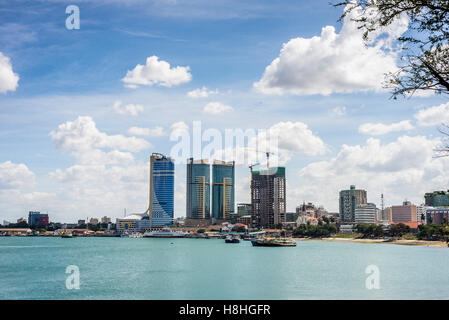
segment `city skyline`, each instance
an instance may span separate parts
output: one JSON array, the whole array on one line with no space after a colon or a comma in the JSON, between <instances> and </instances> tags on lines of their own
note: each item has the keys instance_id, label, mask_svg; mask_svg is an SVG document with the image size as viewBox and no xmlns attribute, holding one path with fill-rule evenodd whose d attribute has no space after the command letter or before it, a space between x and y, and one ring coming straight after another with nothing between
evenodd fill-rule
<instances>
[{"instance_id":1,"label":"city skyline","mask_svg":"<svg viewBox=\"0 0 449 320\"><path fill-rule=\"evenodd\" d=\"M129 212L144 212L148 203L148 160L151 153L158 152L168 155L176 141L170 141L170 134L179 130L192 131L194 121L201 121L203 129L266 129L280 134L279 151L280 164L286 167L287 213L304 201L320 204L330 211L338 212L338 192L353 184L369 192L368 201L380 207L380 195L384 193L386 206L400 204L406 199L421 205L425 192L449 189L449 158L434 159L434 150L441 138L437 130L441 122L449 122L449 105L444 96L427 96L390 100L390 93L379 88L379 74L371 71L397 65L395 44L388 42L365 48L360 33L351 22L337 23L343 8L334 8L325 1L316 1L313 6L286 0L281 7L264 0L257 8L234 0L218 9L204 0L187 9L182 3L152 2L147 8L137 1L128 7L117 3L95 6L80 1L81 23L79 30L66 30L65 25L67 3L17 1L0 12L0 69L12 72L0 79L0 220L15 220L34 210L46 212L55 220L70 221L96 216L122 217L124 207ZM184 216L186 211L186 171L183 163L175 165L175 217ZM248 165L235 165L235 203L248 203L250 199ZM386 39L404 31L405 20L387 30ZM298 77L288 77L289 60L294 62ZM165 71L151 79L142 69ZM355 56L370 61L360 71ZM339 54L337 48L351 48L344 54ZM335 78L335 70L347 70ZM303 54L300 48L307 48L309 54ZM32 10L42 13L37 18ZM333 63L323 63L330 57ZM353 80L360 76L360 84Z\"/></svg>"}]
</instances>

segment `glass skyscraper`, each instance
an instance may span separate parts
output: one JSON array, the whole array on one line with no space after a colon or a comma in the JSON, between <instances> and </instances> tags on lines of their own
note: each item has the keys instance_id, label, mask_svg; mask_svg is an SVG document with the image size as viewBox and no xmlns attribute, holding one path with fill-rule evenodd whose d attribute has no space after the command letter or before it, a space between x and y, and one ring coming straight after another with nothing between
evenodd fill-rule
<instances>
[{"instance_id":1,"label":"glass skyscraper","mask_svg":"<svg viewBox=\"0 0 449 320\"><path fill-rule=\"evenodd\" d=\"M214 219L221 220L225 220L230 218L230 214L234 212L234 192L235 170L235 166L234 162L229 162L219 161L215 160L212 166L212 178L213 182L212 191L212 215Z\"/></svg>"},{"instance_id":2,"label":"glass skyscraper","mask_svg":"<svg viewBox=\"0 0 449 320\"><path fill-rule=\"evenodd\" d=\"M351 185L349 190L344 190L340 191L339 200L340 222L355 222L355 209L358 205L362 205L367 204L367 192L364 190L356 189L354 185Z\"/></svg>"},{"instance_id":3,"label":"glass skyscraper","mask_svg":"<svg viewBox=\"0 0 449 320\"><path fill-rule=\"evenodd\" d=\"M186 206L186 216L190 219L210 219L210 166L207 160L196 160L189 158L187 164L187 193L186 197L187 201Z\"/></svg>"},{"instance_id":4,"label":"glass skyscraper","mask_svg":"<svg viewBox=\"0 0 449 320\"><path fill-rule=\"evenodd\" d=\"M157 153L152 153L150 160L150 180L149 197L150 201L148 213L151 226L164 226L173 224L174 212L174 163L172 159L161 154Z\"/></svg>"}]
</instances>

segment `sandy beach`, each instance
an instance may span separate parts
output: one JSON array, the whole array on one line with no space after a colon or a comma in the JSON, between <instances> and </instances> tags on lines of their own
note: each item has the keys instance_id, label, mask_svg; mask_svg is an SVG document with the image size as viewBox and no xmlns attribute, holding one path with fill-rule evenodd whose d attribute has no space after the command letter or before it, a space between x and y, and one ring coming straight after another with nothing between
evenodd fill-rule
<instances>
[{"instance_id":1,"label":"sandy beach","mask_svg":"<svg viewBox=\"0 0 449 320\"><path fill-rule=\"evenodd\" d=\"M341 242L364 243L370 243L385 244L408 245L418 246L435 247L448 247L447 243L442 241L436 241L414 240L402 240L402 239L390 241L386 241L383 239L367 239L345 238L323 238L319 239L315 238L314 239L310 238L297 238L294 240L305 241L311 240L322 241L336 241Z\"/></svg>"}]
</instances>

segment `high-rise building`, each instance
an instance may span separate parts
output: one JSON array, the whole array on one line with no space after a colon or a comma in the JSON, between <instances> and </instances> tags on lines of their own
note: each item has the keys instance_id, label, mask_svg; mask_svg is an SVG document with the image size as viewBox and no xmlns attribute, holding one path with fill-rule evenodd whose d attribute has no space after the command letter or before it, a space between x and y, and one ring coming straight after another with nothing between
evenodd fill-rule
<instances>
[{"instance_id":1,"label":"high-rise building","mask_svg":"<svg viewBox=\"0 0 449 320\"><path fill-rule=\"evenodd\" d=\"M417 207L410 202L409 201L405 201L402 206L392 206L392 222L395 223L412 222L416 222L417 216Z\"/></svg>"},{"instance_id":2,"label":"high-rise building","mask_svg":"<svg viewBox=\"0 0 449 320\"><path fill-rule=\"evenodd\" d=\"M210 166L207 160L196 160L189 158L187 164L187 176L186 217L189 219L210 219Z\"/></svg>"},{"instance_id":3,"label":"high-rise building","mask_svg":"<svg viewBox=\"0 0 449 320\"><path fill-rule=\"evenodd\" d=\"M150 160L150 175L149 198L149 206L148 213L151 226L157 226L172 225L174 216L174 163L172 159L162 154L156 153L152 153Z\"/></svg>"},{"instance_id":4,"label":"high-rise building","mask_svg":"<svg viewBox=\"0 0 449 320\"><path fill-rule=\"evenodd\" d=\"M28 221L28 225L31 227L44 227L48 225L49 223L49 219L48 214L42 214L39 212L35 212L31 211L29 212Z\"/></svg>"},{"instance_id":5,"label":"high-rise building","mask_svg":"<svg viewBox=\"0 0 449 320\"><path fill-rule=\"evenodd\" d=\"M244 216L251 215L251 204L249 203L238 203L237 206L237 216L239 217Z\"/></svg>"},{"instance_id":6,"label":"high-rise building","mask_svg":"<svg viewBox=\"0 0 449 320\"><path fill-rule=\"evenodd\" d=\"M367 204L367 192L364 190L356 189L354 185L351 185L349 190L344 190L340 191L339 203L340 221L343 222L355 222L355 208L359 205L363 204Z\"/></svg>"},{"instance_id":7,"label":"high-rise building","mask_svg":"<svg viewBox=\"0 0 449 320\"><path fill-rule=\"evenodd\" d=\"M269 228L280 223L285 222L286 204L286 188L285 167L274 167L267 170L252 171L251 192L252 216L252 226L257 227Z\"/></svg>"},{"instance_id":8,"label":"high-rise building","mask_svg":"<svg viewBox=\"0 0 449 320\"><path fill-rule=\"evenodd\" d=\"M428 224L432 224L443 225L443 224L447 225L449 221L449 208L443 207L427 207L426 212L426 221Z\"/></svg>"},{"instance_id":9,"label":"high-rise building","mask_svg":"<svg viewBox=\"0 0 449 320\"><path fill-rule=\"evenodd\" d=\"M366 203L368 204L360 204L356 206L355 211L355 223L362 224L372 224L376 223L377 217L377 209L375 204L371 203Z\"/></svg>"},{"instance_id":10,"label":"high-rise building","mask_svg":"<svg viewBox=\"0 0 449 320\"><path fill-rule=\"evenodd\" d=\"M215 160L212 166L212 178L213 182L212 191L212 215L215 220L225 220L230 219L231 215L235 211L234 196L235 167L235 163Z\"/></svg>"},{"instance_id":11,"label":"high-rise building","mask_svg":"<svg viewBox=\"0 0 449 320\"><path fill-rule=\"evenodd\" d=\"M424 197L425 199L425 205L431 207L449 207L449 189L448 192L444 191L435 191L430 193L426 193Z\"/></svg>"}]
</instances>

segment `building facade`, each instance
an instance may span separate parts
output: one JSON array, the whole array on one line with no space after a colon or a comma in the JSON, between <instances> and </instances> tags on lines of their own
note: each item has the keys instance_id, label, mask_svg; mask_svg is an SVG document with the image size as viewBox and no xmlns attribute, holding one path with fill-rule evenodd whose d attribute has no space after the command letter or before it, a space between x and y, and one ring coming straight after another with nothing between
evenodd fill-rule
<instances>
[{"instance_id":1,"label":"building facade","mask_svg":"<svg viewBox=\"0 0 449 320\"><path fill-rule=\"evenodd\" d=\"M443 207L434 207L432 208L427 208L426 211L426 219L427 223L435 224L439 225L448 224L449 220L449 208Z\"/></svg>"},{"instance_id":2,"label":"building facade","mask_svg":"<svg viewBox=\"0 0 449 320\"><path fill-rule=\"evenodd\" d=\"M250 216L251 214L251 204L249 203L240 203L238 204L237 205L237 216L239 217L246 216Z\"/></svg>"},{"instance_id":3,"label":"building facade","mask_svg":"<svg viewBox=\"0 0 449 320\"><path fill-rule=\"evenodd\" d=\"M435 191L430 193L426 193L424 197L425 199L425 205L431 207L449 207L449 189L446 193L446 191Z\"/></svg>"},{"instance_id":4,"label":"building facade","mask_svg":"<svg viewBox=\"0 0 449 320\"><path fill-rule=\"evenodd\" d=\"M361 204L356 206L355 211L355 223L360 224L372 224L376 223L378 210L377 209L375 204L371 203L366 203L368 204Z\"/></svg>"},{"instance_id":5,"label":"building facade","mask_svg":"<svg viewBox=\"0 0 449 320\"><path fill-rule=\"evenodd\" d=\"M364 190L356 189L354 185L351 185L349 190L344 190L340 191L339 198L339 202L340 222L355 222L355 209L358 205L367 204L367 192Z\"/></svg>"},{"instance_id":6,"label":"building facade","mask_svg":"<svg viewBox=\"0 0 449 320\"><path fill-rule=\"evenodd\" d=\"M189 219L210 219L210 166L207 160L195 160L191 158L187 160L187 181L186 185L187 189L186 202L186 217Z\"/></svg>"},{"instance_id":7,"label":"building facade","mask_svg":"<svg viewBox=\"0 0 449 320\"><path fill-rule=\"evenodd\" d=\"M286 188L285 167L273 167L268 170L252 171L251 188L252 221L252 226L262 228L270 228L278 224L285 222L286 204Z\"/></svg>"},{"instance_id":8,"label":"building facade","mask_svg":"<svg viewBox=\"0 0 449 320\"><path fill-rule=\"evenodd\" d=\"M395 223L412 222L416 222L417 216L417 207L410 202L409 201L405 201L402 206L392 206L392 222Z\"/></svg>"},{"instance_id":9,"label":"building facade","mask_svg":"<svg viewBox=\"0 0 449 320\"><path fill-rule=\"evenodd\" d=\"M235 163L215 160L212 166L212 179L213 183L212 188L212 215L215 220L228 220L231 218L231 214L235 212L234 194L235 172Z\"/></svg>"},{"instance_id":10,"label":"building facade","mask_svg":"<svg viewBox=\"0 0 449 320\"><path fill-rule=\"evenodd\" d=\"M152 226L165 226L173 224L174 212L174 163L172 159L161 154L157 153L152 153L150 160L150 175L149 198L150 200L148 212L150 222Z\"/></svg>"},{"instance_id":11,"label":"building facade","mask_svg":"<svg viewBox=\"0 0 449 320\"><path fill-rule=\"evenodd\" d=\"M48 214L42 214L39 212L30 211L29 213L28 220L28 225L33 228L34 227L46 227L49 223L49 219Z\"/></svg>"}]
</instances>

